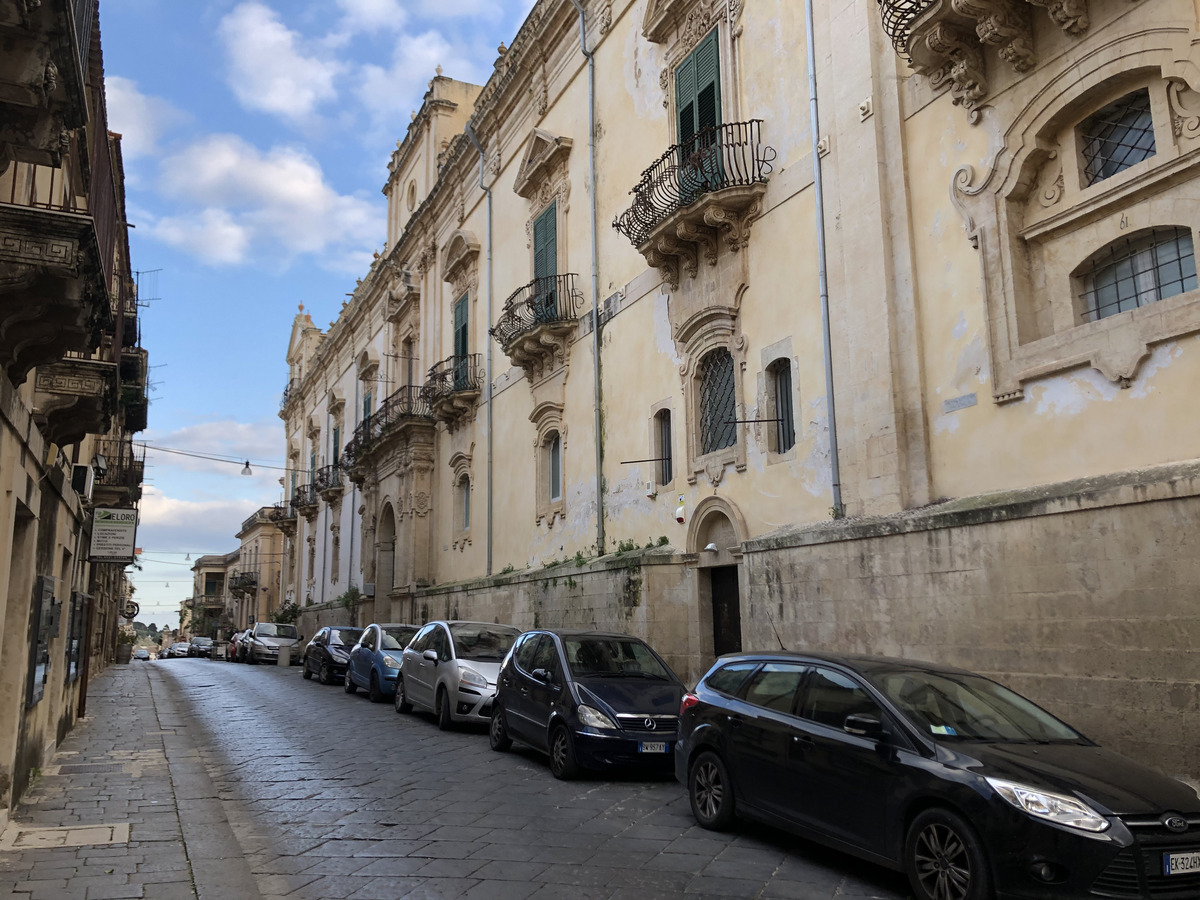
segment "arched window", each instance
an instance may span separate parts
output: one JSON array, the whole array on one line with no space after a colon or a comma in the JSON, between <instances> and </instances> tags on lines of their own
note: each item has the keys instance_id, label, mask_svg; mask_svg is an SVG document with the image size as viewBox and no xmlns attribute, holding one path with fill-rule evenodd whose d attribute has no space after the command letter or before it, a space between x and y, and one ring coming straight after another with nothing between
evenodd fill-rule
<instances>
[{"instance_id":1,"label":"arched window","mask_svg":"<svg viewBox=\"0 0 1200 900\"><path fill-rule=\"evenodd\" d=\"M1143 306L1197 288L1197 275L1192 234L1189 229L1180 227L1166 227L1144 230L1112 242L1091 257L1074 273L1083 289L1080 295L1082 319L1090 322Z\"/></svg>"},{"instance_id":2,"label":"arched window","mask_svg":"<svg viewBox=\"0 0 1200 900\"><path fill-rule=\"evenodd\" d=\"M721 347L710 352L701 359L699 370L700 382L699 409L701 453L705 454L731 446L736 442L736 416L734 362L728 349Z\"/></svg>"}]
</instances>

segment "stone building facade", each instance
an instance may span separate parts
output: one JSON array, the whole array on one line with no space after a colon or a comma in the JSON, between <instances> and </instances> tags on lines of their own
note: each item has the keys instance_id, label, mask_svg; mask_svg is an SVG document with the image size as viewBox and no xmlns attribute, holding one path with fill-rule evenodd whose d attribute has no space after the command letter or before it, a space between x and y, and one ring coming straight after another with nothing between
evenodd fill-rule
<instances>
[{"instance_id":1,"label":"stone building facade","mask_svg":"<svg viewBox=\"0 0 1200 900\"><path fill-rule=\"evenodd\" d=\"M1200 301L1195 266L1200 149L1200 47L1195 4L1182 0L948 4L909 0L818 5L810 36L803 5L785 0L539 0L482 87L437 75L390 161L386 244L335 321L323 332L302 311L293 324L283 418L293 480L277 514L295 523L284 549L284 582L305 608L306 632L347 607L362 621L458 616L533 625L593 625L646 635L693 681L717 654L741 647L785 646L935 658L1004 678L1099 739L1182 772L1200 769L1200 668L1193 649L1200 630L1196 385L1200 383ZM809 98L809 38L817 103ZM334 605L354 585L363 598Z\"/></svg>"}]
</instances>

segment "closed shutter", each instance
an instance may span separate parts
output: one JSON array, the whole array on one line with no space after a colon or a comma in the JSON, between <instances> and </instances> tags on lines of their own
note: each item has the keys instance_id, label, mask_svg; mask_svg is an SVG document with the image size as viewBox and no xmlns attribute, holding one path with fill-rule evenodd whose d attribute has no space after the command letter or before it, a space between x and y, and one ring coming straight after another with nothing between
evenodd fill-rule
<instances>
[{"instance_id":1,"label":"closed shutter","mask_svg":"<svg viewBox=\"0 0 1200 900\"><path fill-rule=\"evenodd\" d=\"M721 125L718 33L714 28L680 65L675 72L678 143L688 144L700 130Z\"/></svg>"},{"instance_id":2,"label":"closed shutter","mask_svg":"<svg viewBox=\"0 0 1200 900\"><path fill-rule=\"evenodd\" d=\"M540 215L534 224L534 269L535 285L531 302L533 312L540 322L554 319L556 309L557 237L556 203L552 203L547 210Z\"/></svg>"},{"instance_id":3,"label":"closed shutter","mask_svg":"<svg viewBox=\"0 0 1200 900\"><path fill-rule=\"evenodd\" d=\"M453 313L454 322L453 329L454 357L454 390L460 390L466 388L468 344L468 296L464 295L455 303Z\"/></svg>"}]
</instances>

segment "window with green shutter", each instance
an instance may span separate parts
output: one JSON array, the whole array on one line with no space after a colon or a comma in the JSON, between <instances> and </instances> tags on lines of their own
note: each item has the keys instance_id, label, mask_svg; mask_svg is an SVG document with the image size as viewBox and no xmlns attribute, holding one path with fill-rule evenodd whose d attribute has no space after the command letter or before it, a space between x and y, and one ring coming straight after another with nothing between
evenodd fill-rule
<instances>
[{"instance_id":1,"label":"window with green shutter","mask_svg":"<svg viewBox=\"0 0 1200 900\"><path fill-rule=\"evenodd\" d=\"M454 390L460 390L465 389L467 380L468 362L468 295L464 294L455 304L453 310L454 376Z\"/></svg>"},{"instance_id":2,"label":"window with green shutter","mask_svg":"<svg viewBox=\"0 0 1200 900\"><path fill-rule=\"evenodd\" d=\"M555 317L556 304L557 248L557 217L556 203L552 203L535 221L533 229L535 287L531 301L532 312L539 321L549 321Z\"/></svg>"},{"instance_id":3,"label":"window with green shutter","mask_svg":"<svg viewBox=\"0 0 1200 900\"><path fill-rule=\"evenodd\" d=\"M690 187L696 195L712 189L720 175L719 143L715 129L721 124L720 75L718 33L715 28L678 67L675 74L677 131L681 160L684 170L684 188Z\"/></svg>"}]
</instances>

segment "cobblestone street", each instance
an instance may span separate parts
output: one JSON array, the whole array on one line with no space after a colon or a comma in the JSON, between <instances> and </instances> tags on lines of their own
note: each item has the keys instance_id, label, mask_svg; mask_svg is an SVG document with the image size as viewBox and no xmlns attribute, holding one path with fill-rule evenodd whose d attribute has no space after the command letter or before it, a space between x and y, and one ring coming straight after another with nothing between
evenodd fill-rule
<instances>
[{"instance_id":1,"label":"cobblestone street","mask_svg":"<svg viewBox=\"0 0 1200 900\"><path fill-rule=\"evenodd\" d=\"M573 783L553 780L542 757L529 751L494 754L480 730L439 731L430 717L397 715L391 707L300 679L300 668L250 667L195 658L118 666L97 680L89 698L89 711L33 788L0 841L0 894L31 900L123 898L312 898L565 898L627 900L727 898L902 898L909 894L902 876L746 823L726 835L696 827L682 789L672 779L590 777Z\"/></svg>"}]
</instances>

